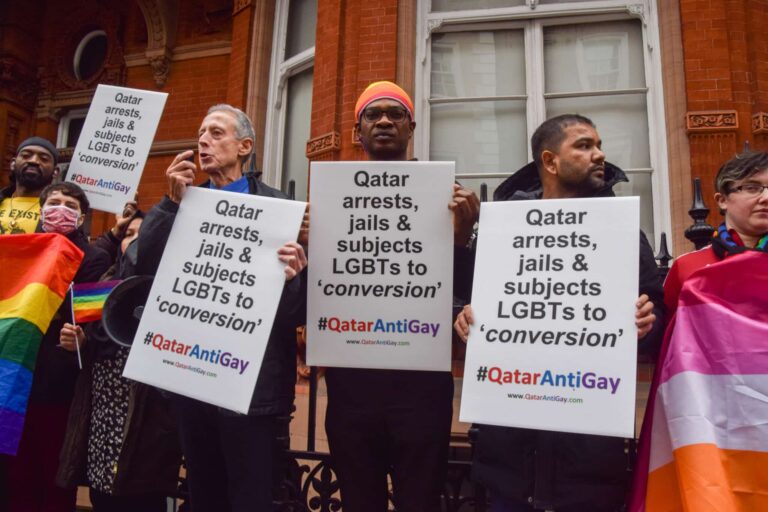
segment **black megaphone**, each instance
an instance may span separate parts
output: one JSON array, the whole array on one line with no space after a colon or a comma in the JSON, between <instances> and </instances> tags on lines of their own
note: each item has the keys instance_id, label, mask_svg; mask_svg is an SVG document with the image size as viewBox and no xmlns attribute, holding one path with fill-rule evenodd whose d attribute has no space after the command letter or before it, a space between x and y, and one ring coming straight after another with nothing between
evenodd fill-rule
<instances>
[{"instance_id":1,"label":"black megaphone","mask_svg":"<svg viewBox=\"0 0 768 512\"><path fill-rule=\"evenodd\" d=\"M154 278L152 276L140 275L130 277L124 280L111 291L104 304L102 315L102 322L105 330L110 339L119 345L128 347L132 345Z\"/></svg>"}]
</instances>

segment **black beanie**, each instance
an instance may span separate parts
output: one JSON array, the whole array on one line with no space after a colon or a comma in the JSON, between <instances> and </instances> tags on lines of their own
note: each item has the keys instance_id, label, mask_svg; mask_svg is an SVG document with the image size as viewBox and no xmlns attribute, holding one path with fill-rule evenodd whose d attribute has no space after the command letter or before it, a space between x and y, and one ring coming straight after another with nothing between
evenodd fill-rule
<instances>
[{"instance_id":1,"label":"black beanie","mask_svg":"<svg viewBox=\"0 0 768 512\"><path fill-rule=\"evenodd\" d=\"M54 161L54 165L56 165L59 158L59 154L55 146L51 142L46 139L39 137L33 136L23 141L18 147L16 153L18 155L24 147L31 146L39 146L44 148L50 152L52 156Z\"/></svg>"}]
</instances>

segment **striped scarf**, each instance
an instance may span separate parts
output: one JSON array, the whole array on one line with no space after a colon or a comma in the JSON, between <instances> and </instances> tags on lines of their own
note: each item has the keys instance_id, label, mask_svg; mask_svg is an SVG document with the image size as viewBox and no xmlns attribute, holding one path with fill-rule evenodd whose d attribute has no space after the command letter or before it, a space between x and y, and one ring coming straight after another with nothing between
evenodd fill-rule
<instances>
[{"instance_id":1,"label":"striped scarf","mask_svg":"<svg viewBox=\"0 0 768 512\"><path fill-rule=\"evenodd\" d=\"M754 248L745 247L739 236L735 231L731 233L723 221L713 234L712 245L713 249L720 259L724 258L731 255L741 253L750 250L754 250L764 252L768 252L768 233L762 236Z\"/></svg>"}]
</instances>

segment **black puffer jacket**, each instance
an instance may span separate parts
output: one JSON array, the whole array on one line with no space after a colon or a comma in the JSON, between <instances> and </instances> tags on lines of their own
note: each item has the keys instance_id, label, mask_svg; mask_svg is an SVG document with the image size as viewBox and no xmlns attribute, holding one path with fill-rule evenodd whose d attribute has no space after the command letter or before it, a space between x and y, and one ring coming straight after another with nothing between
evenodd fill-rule
<instances>
[{"instance_id":1,"label":"black puffer jacket","mask_svg":"<svg viewBox=\"0 0 768 512\"><path fill-rule=\"evenodd\" d=\"M537 509L558 511L563 508L570 510L621 510L628 490L634 454L634 440L609 437L481 425L476 425L478 430L474 450L472 473L474 479L483 484L492 492L510 501L531 506ZM662 284L659 279L652 250L644 234L640 232L639 294L647 293L655 307L656 321L652 330L638 345L657 350L663 334L664 316ZM501 184L493 195L495 201L541 199L542 187L535 164L531 163L521 169ZM605 188L595 192L594 197L614 197L613 186L628 179L618 167L605 163Z\"/></svg>"},{"instance_id":2,"label":"black puffer jacket","mask_svg":"<svg viewBox=\"0 0 768 512\"><path fill-rule=\"evenodd\" d=\"M69 404L73 395L76 381L80 372L76 353L58 348L61 328L65 322L72 323L70 297L68 293L54 316L41 342L36 361L34 376L29 399L31 403L48 404ZM111 263L109 255L101 249L89 245L85 235L78 229L67 235L68 239L84 252L84 257L73 280L74 284L98 281L100 276L108 269Z\"/></svg>"},{"instance_id":3,"label":"black puffer jacket","mask_svg":"<svg viewBox=\"0 0 768 512\"><path fill-rule=\"evenodd\" d=\"M291 410L293 401L296 378L296 328L304 323L305 313L305 290L302 286L303 273L285 284L265 352L248 415L286 414ZM136 275L156 275L159 264L178 210L178 204L166 197L151 209L143 222L138 240L138 256L136 268ZM248 177L249 185L249 194L284 199L288 199L284 193L261 182L251 173ZM209 181L200 186L207 188Z\"/></svg>"}]
</instances>

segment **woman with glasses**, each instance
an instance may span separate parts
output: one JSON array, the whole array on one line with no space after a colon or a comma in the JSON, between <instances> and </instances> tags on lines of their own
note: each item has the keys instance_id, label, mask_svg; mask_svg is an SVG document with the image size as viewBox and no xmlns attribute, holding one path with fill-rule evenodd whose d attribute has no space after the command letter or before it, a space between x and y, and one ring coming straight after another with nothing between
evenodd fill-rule
<instances>
[{"instance_id":1,"label":"woman with glasses","mask_svg":"<svg viewBox=\"0 0 768 512\"><path fill-rule=\"evenodd\" d=\"M719 170L715 180L715 199L721 212L724 216L724 220L713 234L711 245L703 249L683 255L675 261L664 284L665 301L670 318L676 309L681 288L686 279L695 271L710 264L715 263L731 255L750 250L768 252L768 152L752 152L738 155L724 164Z\"/></svg>"}]
</instances>

